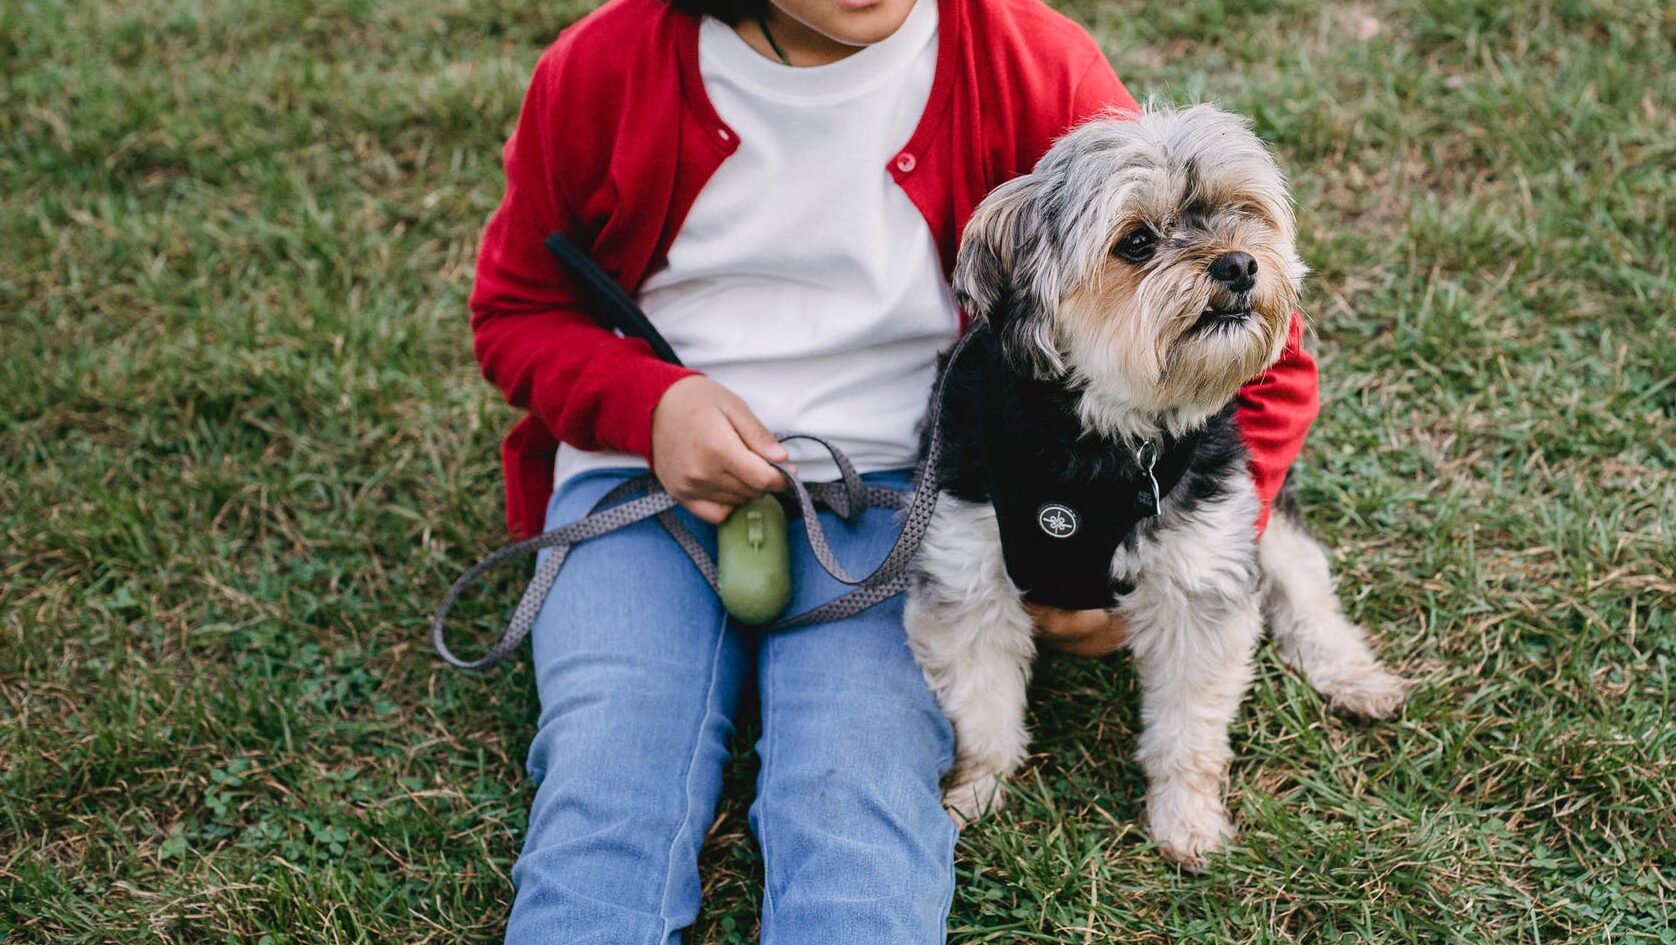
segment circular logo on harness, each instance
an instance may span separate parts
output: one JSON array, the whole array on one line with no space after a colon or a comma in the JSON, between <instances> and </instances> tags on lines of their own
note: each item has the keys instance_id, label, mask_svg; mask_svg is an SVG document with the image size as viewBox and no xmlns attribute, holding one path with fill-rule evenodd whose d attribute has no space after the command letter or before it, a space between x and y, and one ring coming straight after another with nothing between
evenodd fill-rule
<instances>
[{"instance_id":1,"label":"circular logo on harness","mask_svg":"<svg viewBox=\"0 0 1676 945\"><path fill-rule=\"evenodd\" d=\"M1067 506L1049 502L1040 507L1037 514L1038 525L1045 534L1055 538L1069 538L1077 532L1080 524L1077 514Z\"/></svg>"}]
</instances>

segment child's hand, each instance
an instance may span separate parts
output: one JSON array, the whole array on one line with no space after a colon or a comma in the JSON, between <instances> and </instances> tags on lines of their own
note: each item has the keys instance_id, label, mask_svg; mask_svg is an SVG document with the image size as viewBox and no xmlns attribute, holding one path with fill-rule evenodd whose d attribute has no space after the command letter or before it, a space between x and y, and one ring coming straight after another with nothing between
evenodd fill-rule
<instances>
[{"instance_id":1,"label":"child's hand","mask_svg":"<svg viewBox=\"0 0 1676 945\"><path fill-rule=\"evenodd\" d=\"M668 492L696 517L717 525L739 504L784 486L784 478L767 461L785 462L789 454L735 393L702 375L683 378L666 390L652 414L652 470Z\"/></svg>"},{"instance_id":2,"label":"child's hand","mask_svg":"<svg viewBox=\"0 0 1676 945\"><path fill-rule=\"evenodd\" d=\"M1034 622L1038 641L1045 648L1080 657L1101 657L1115 652L1127 642L1129 633L1126 619L1115 610L1068 610L1039 604L1027 603L1023 606Z\"/></svg>"}]
</instances>

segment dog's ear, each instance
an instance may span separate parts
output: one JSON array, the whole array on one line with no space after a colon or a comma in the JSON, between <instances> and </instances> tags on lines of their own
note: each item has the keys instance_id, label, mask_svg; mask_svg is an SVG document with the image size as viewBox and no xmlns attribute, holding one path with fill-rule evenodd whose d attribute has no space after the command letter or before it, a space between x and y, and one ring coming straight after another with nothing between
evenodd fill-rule
<instances>
[{"instance_id":1,"label":"dog's ear","mask_svg":"<svg viewBox=\"0 0 1676 945\"><path fill-rule=\"evenodd\" d=\"M1057 294L1054 263L1045 223L1041 180L1031 173L1012 179L991 192L975 210L963 233L952 280L956 300L971 316L987 320L995 333L1003 356L1013 370L1029 376L1049 377L1062 372L1065 367L1052 340L1050 304Z\"/></svg>"}]
</instances>

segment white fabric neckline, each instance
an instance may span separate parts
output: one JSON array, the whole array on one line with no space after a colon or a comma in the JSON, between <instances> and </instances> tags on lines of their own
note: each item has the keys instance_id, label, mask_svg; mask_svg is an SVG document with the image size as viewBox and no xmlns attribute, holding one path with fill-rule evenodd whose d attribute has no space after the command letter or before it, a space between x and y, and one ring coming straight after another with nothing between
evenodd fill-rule
<instances>
[{"instance_id":1,"label":"white fabric neckline","mask_svg":"<svg viewBox=\"0 0 1676 945\"><path fill-rule=\"evenodd\" d=\"M806 67L789 66L767 58L752 47L728 25L710 16L702 19L700 43L710 68L761 96L787 103L830 104L853 98L897 77L936 35L938 23L936 0L918 0L901 26L892 35L833 63Z\"/></svg>"}]
</instances>

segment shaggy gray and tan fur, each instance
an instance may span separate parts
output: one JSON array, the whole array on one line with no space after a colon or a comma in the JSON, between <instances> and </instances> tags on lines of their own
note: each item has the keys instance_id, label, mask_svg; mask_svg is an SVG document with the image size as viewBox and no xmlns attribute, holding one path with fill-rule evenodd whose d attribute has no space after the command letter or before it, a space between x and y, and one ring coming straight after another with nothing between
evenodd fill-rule
<instances>
[{"instance_id":1,"label":"shaggy gray and tan fur","mask_svg":"<svg viewBox=\"0 0 1676 945\"><path fill-rule=\"evenodd\" d=\"M1284 495L1260 541L1252 541L1259 503L1228 408L1240 387L1280 357L1306 269L1296 254L1292 202L1275 160L1242 118L1202 104L1184 109L1151 108L1135 119L1090 121L1061 139L1030 173L999 188L978 208L965 232L955 273L955 290L968 311L989 321L1010 371L1064 387L1081 427L1067 448L1104 450L1124 464L1148 441L1197 432L1216 448L1200 448L1187 476L1117 549L1110 568L1116 608L1129 627L1128 643L1142 686L1142 723L1137 754L1148 780L1145 825L1170 860L1195 869L1232 834L1221 794L1230 757L1229 728L1252 679L1253 653L1267 624L1280 655L1342 710L1367 717L1387 717L1402 704L1406 682L1380 665L1363 630L1342 616L1324 554ZM954 430L954 460L938 479L943 494L917 562L906 614L910 643L956 732L957 758L945 799L958 820L974 818L999 802L1001 783L1027 755L1026 688L1034 655L1031 620L1004 564L996 515Z\"/></svg>"}]
</instances>

